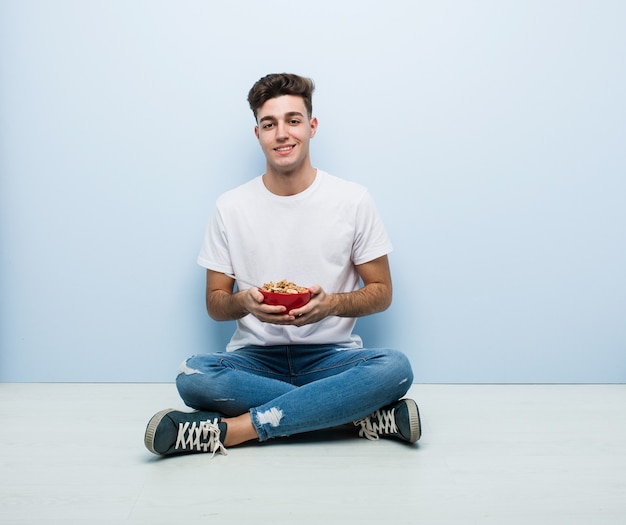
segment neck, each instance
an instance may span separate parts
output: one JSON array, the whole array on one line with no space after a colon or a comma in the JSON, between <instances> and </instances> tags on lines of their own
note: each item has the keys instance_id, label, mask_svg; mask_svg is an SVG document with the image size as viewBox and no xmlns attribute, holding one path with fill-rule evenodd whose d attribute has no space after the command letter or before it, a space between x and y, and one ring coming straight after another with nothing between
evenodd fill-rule
<instances>
[{"instance_id":1,"label":"neck","mask_svg":"<svg viewBox=\"0 0 626 525\"><path fill-rule=\"evenodd\" d=\"M290 196L300 193L312 185L317 175L317 169L309 165L307 167L296 171L287 171L283 172L272 169L268 166L266 172L263 176L263 181L266 187L270 192L280 196Z\"/></svg>"}]
</instances>

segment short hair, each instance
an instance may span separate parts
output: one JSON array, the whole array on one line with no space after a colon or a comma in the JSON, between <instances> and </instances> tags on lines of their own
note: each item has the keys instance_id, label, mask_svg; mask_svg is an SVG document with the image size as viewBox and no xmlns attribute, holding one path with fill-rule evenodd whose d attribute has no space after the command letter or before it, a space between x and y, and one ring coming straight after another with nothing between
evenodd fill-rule
<instances>
[{"instance_id":1,"label":"short hair","mask_svg":"<svg viewBox=\"0 0 626 525\"><path fill-rule=\"evenodd\" d=\"M303 100L308 113L309 119L312 115L312 95L315 88L314 83L312 79L294 74L284 73L278 74L270 74L263 77L256 82L249 92L247 100L256 120L258 110L269 100L284 95L289 95L300 96Z\"/></svg>"}]
</instances>

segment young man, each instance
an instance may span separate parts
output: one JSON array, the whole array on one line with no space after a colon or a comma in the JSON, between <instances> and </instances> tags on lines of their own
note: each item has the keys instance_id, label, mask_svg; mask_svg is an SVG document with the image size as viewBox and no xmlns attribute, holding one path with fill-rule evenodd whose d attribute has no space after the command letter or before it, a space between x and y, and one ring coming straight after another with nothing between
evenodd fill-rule
<instances>
[{"instance_id":1,"label":"young man","mask_svg":"<svg viewBox=\"0 0 626 525\"><path fill-rule=\"evenodd\" d=\"M237 328L225 352L192 356L182 364L176 382L183 401L197 412L163 410L152 417L145 432L145 445L155 454L226 451L225 447L353 423L362 437L375 440L384 435L415 443L421 435L418 407L412 399L402 399L412 384L413 374L406 355L393 349L366 349L353 330L356 318L386 310L392 301L392 284L387 255L393 248L370 195L363 186L336 178L312 166L309 147L319 123L312 115L313 81L293 74L271 74L259 80L249 92L248 101L256 119L254 131L266 158L266 173L220 196L207 228L198 263L207 269L206 301L209 315L216 320L237 320ZM288 311L284 306L268 306L258 288L250 284L284 279L309 287L312 299L304 306Z\"/></svg>"}]
</instances>

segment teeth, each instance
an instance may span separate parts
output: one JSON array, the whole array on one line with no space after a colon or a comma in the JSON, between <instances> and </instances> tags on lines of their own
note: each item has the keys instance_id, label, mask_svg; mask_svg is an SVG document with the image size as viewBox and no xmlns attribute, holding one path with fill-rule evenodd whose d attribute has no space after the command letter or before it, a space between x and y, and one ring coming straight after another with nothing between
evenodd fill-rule
<instances>
[{"instance_id":1,"label":"teeth","mask_svg":"<svg viewBox=\"0 0 626 525\"><path fill-rule=\"evenodd\" d=\"M293 148L290 146L286 146L288 147L284 147L276 148L276 151L287 151Z\"/></svg>"}]
</instances>

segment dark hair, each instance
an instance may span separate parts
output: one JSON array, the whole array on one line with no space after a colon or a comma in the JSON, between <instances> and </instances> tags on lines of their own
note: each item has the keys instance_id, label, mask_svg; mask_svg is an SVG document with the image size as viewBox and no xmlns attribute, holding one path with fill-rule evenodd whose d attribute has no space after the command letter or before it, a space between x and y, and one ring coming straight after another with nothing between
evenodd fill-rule
<instances>
[{"instance_id":1,"label":"dark hair","mask_svg":"<svg viewBox=\"0 0 626 525\"><path fill-rule=\"evenodd\" d=\"M247 100L256 120L257 116L257 112L267 100L284 95L292 95L302 97L309 116L312 117L312 95L315 87L312 79L293 74L282 73L280 74L271 74L267 75L256 82L249 92Z\"/></svg>"}]
</instances>

